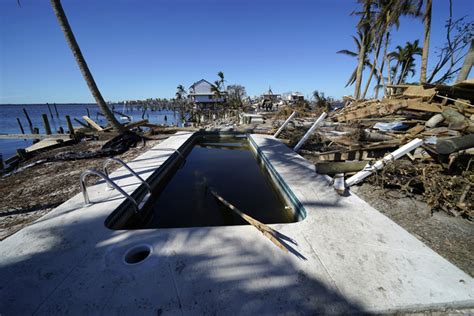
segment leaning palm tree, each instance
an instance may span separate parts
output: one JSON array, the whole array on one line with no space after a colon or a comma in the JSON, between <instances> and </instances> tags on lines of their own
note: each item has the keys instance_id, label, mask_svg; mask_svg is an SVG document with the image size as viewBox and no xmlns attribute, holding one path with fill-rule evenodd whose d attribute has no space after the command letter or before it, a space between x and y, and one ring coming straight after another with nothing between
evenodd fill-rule
<instances>
[{"instance_id":1,"label":"leaning palm tree","mask_svg":"<svg viewBox=\"0 0 474 316\"><path fill-rule=\"evenodd\" d=\"M119 131L126 131L125 127L119 123L107 105L100 92L91 73L75 38L62 6L60 0L50 0L55 14L68 44L73 54L83 76L99 108L113 128Z\"/></svg>"},{"instance_id":2,"label":"leaning palm tree","mask_svg":"<svg viewBox=\"0 0 474 316\"><path fill-rule=\"evenodd\" d=\"M343 54L351 57L355 57L359 58L362 48L363 43L362 45L363 39L364 41L363 35L359 30L357 33L358 36L352 36L352 37L357 48L357 51L352 51L347 49L341 50L336 53L340 54ZM349 78L345 86L346 87L347 87L355 83L357 79L358 65L356 65L356 67ZM370 65L369 61L367 57L368 57L367 49L365 49L364 64L362 71L365 67Z\"/></svg>"},{"instance_id":3,"label":"leaning palm tree","mask_svg":"<svg viewBox=\"0 0 474 316\"><path fill-rule=\"evenodd\" d=\"M420 74L420 83L426 83L427 64L428 60L429 48L430 37L431 27L431 20L432 4L432 0L427 0L426 4L425 11L423 18L424 22L424 41L422 54L422 58Z\"/></svg>"},{"instance_id":4,"label":"leaning palm tree","mask_svg":"<svg viewBox=\"0 0 474 316\"><path fill-rule=\"evenodd\" d=\"M362 78L363 70L365 63L366 55L371 45L370 33L371 27L373 20L373 14L372 10L373 0L358 0L358 2L362 4L362 11L358 12L353 12L353 14L361 16L357 26L358 30L361 34L361 45L358 56L358 64L356 74L355 86L354 97L359 100L360 96L360 90L362 82Z\"/></svg>"}]
</instances>

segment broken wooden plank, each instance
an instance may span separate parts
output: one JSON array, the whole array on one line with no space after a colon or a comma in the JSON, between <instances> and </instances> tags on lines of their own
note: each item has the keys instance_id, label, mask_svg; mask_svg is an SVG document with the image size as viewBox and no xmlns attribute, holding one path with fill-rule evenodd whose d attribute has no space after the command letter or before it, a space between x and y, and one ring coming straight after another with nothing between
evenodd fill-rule
<instances>
[{"instance_id":1,"label":"broken wooden plank","mask_svg":"<svg viewBox=\"0 0 474 316\"><path fill-rule=\"evenodd\" d=\"M426 112L439 113L443 112L443 111L445 107L444 107L439 104L422 102L423 101L416 99L412 99L414 100L407 100L407 108L408 110L412 110Z\"/></svg>"},{"instance_id":2,"label":"broken wooden plank","mask_svg":"<svg viewBox=\"0 0 474 316\"><path fill-rule=\"evenodd\" d=\"M54 138L58 138L63 139L61 138L68 137L69 139L69 136L62 134L53 134L49 135L43 134L0 134L0 139L37 139Z\"/></svg>"},{"instance_id":3,"label":"broken wooden plank","mask_svg":"<svg viewBox=\"0 0 474 316\"><path fill-rule=\"evenodd\" d=\"M104 129L89 117L87 116L82 116L83 119L95 129L98 131L103 131Z\"/></svg>"},{"instance_id":4,"label":"broken wooden plank","mask_svg":"<svg viewBox=\"0 0 474 316\"><path fill-rule=\"evenodd\" d=\"M136 127L150 125L154 125L149 123L148 119L144 119L136 122L130 123L124 125L125 128L130 129ZM109 131L113 129L113 127L107 127L103 129L104 133L106 131Z\"/></svg>"},{"instance_id":5,"label":"broken wooden plank","mask_svg":"<svg viewBox=\"0 0 474 316\"><path fill-rule=\"evenodd\" d=\"M419 124L418 124L412 128L408 130L407 129L407 133L411 136L414 136L418 134L424 130L426 128L423 125Z\"/></svg>"},{"instance_id":6,"label":"broken wooden plank","mask_svg":"<svg viewBox=\"0 0 474 316\"><path fill-rule=\"evenodd\" d=\"M273 229L257 220L241 211L236 207L222 197L213 190L211 188L210 192L222 203L240 217L253 226L258 229L261 233L282 250L288 253L288 249L276 238L277 233Z\"/></svg>"},{"instance_id":7,"label":"broken wooden plank","mask_svg":"<svg viewBox=\"0 0 474 316\"><path fill-rule=\"evenodd\" d=\"M415 97L422 98L426 100L432 98L435 94L436 96L436 92L434 88L426 89L423 86L419 85L412 85L408 87L407 87L405 91L403 93L404 96L409 97Z\"/></svg>"},{"instance_id":8,"label":"broken wooden plank","mask_svg":"<svg viewBox=\"0 0 474 316\"><path fill-rule=\"evenodd\" d=\"M336 117L338 122L343 122L350 121L355 119L364 118L371 116L384 116L393 113L402 108L406 108L406 101L402 100L398 100L394 103L378 104L375 106L369 106L353 111L346 113L342 113Z\"/></svg>"},{"instance_id":9,"label":"broken wooden plank","mask_svg":"<svg viewBox=\"0 0 474 316\"><path fill-rule=\"evenodd\" d=\"M315 164L316 168L316 172L319 174L335 174L340 173L357 172L363 169L367 165L368 161L347 161L343 162L318 162Z\"/></svg>"}]
</instances>

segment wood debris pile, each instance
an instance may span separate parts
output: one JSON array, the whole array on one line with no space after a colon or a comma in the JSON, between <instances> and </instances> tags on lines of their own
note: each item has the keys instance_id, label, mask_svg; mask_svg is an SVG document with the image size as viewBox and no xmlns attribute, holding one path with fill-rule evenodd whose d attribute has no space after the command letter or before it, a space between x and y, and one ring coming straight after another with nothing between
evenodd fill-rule
<instances>
[{"instance_id":1,"label":"wood debris pile","mask_svg":"<svg viewBox=\"0 0 474 316\"><path fill-rule=\"evenodd\" d=\"M383 169L375 170L376 175L363 180L386 186L398 188L410 194L420 194L433 210L442 210L454 216L461 216L474 221L474 158L474 79L451 86L421 86L399 85L390 87L394 93L391 97L381 100L353 101L340 110L331 113L326 122L313 137L313 142L307 144L300 152L315 163L319 173L334 175L344 173L347 184L348 177L368 166L395 150L415 139L423 139L423 144L399 160L389 164L384 163Z\"/></svg>"}]
</instances>

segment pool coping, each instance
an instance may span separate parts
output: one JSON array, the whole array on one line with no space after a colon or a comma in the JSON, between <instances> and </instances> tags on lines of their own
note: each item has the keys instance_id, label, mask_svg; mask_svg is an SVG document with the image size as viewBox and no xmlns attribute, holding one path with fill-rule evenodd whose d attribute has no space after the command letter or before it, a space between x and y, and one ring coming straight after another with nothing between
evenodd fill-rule
<instances>
[{"instance_id":1,"label":"pool coping","mask_svg":"<svg viewBox=\"0 0 474 316\"><path fill-rule=\"evenodd\" d=\"M326 177L316 174L315 166L271 136L251 134L250 138L266 161L283 180L287 188L302 205L307 213L306 219L295 223L270 225L282 234L290 252L286 253L276 247L251 226L206 227L118 231L106 229L103 221L125 200L113 191L107 191L103 182L89 188L91 197L96 203L84 209L80 193L29 226L0 242L0 277L8 286L0 286L0 312L11 314L37 313L42 314L71 312L76 313L157 313L211 313L256 314L334 312L384 312L453 307L474 307L474 280L354 194L343 198L335 193ZM134 160L129 165L146 179L181 147L194 133L177 133ZM123 254L136 245L149 245L152 250L150 257L137 265L124 265ZM110 175L128 193L135 192L141 184L122 167Z\"/></svg>"}]
</instances>

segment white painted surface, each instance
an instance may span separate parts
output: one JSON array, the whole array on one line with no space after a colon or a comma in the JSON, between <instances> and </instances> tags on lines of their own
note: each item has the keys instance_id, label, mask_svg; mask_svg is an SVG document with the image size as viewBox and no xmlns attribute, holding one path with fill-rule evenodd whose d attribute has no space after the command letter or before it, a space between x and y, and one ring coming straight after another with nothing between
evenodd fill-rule
<instances>
[{"instance_id":1,"label":"white painted surface","mask_svg":"<svg viewBox=\"0 0 474 316\"><path fill-rule=\"evenodd\" d=\"M251 135L263 152L306 208L307 218L299 223L270 225L296 243L287 242L291 247L290 255L281 251L251 226L209 227L178 229L158 229L127 231L113 231L104 227L104 220L124 200L113 191L107 191L105 183L91 187L91 199L100 202L84 209L80 193L33 224L0 242L0 313L5 315L26 314L189 314L291 314L339 313L447 306L474 306L474 284L473 279L437 254L386 217L355 196L341 197L336 194L325 177L317 175L313 165L270 136ZM173 136L131 162L130 166L146 179L172 153L171 148L178 148L191 134ZM142 244L150 245L153 251L147 260L135 265L126 265L122 258L130 248ZM122 168L112 174L126 191L131 192L140 184Z\"/></svg>"}]
</instances>

